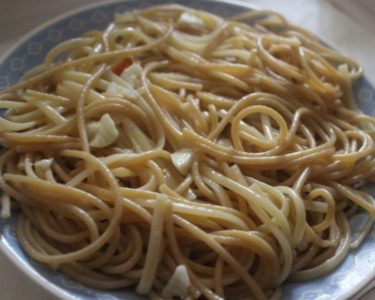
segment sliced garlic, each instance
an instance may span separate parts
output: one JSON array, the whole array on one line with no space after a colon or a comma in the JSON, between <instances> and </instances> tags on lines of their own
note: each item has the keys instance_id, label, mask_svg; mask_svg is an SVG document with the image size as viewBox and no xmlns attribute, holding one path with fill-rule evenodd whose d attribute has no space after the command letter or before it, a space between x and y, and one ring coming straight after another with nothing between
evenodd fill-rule
<instances>
[{"instance_id":1,"label":"sliced garlic","mask_svg":"<svg viewBox=\"0 0 375 300\"><path fill-rule=\"evenodd\" d=\"M174 299L174 297L180 297L181 299L185 299L185 298L188 294L188 290L191 284L187 269L185 265L178 265L175 270L172 276L165 287L162 292L164 299Z\"/></svg>"},{"instance_id":2,"label":"sliced garlic","mask_svg":"<svg viewBox=\"0 0 375 300\"><path fill-rule=\"evenodd\" d=\"M193 150L188 148L185 148L173 153L171 156L172 163L181 174L186 175L189 171L193 162L194 158L194 154Z\"/></svg>"},{"instance_id":3,"label":"sliced garlic","mask_svg":"<svg viewBox=\"0 0 375 300\"><path fill-rule=\"evenodd\" d=\"M109 114L104 114L101 118L99 122L99 128L90 144L93 147L99 148L103 148L108 146L115 142L118 137L119 133L114 122L110 116Z\"/></svg>"}]
</instances>

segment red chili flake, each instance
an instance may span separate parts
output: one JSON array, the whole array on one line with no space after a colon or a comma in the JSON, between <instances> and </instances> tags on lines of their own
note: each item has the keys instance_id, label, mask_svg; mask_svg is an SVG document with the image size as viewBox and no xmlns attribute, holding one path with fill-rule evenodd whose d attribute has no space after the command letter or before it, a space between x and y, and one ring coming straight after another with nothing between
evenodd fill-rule
<instances>
[{"instance_id":1,"label":"red chili flake","mask_svg":"<svg viewBox=\"0 0 375 300\"><path fill-rule=\"evenodd\" d=\"M131 65L133 64L133 60L129 57L126 57L121 61L117 63L112 67L112 71L117 75L120 76L123 71Z\"/></svg>"}]
</instances>

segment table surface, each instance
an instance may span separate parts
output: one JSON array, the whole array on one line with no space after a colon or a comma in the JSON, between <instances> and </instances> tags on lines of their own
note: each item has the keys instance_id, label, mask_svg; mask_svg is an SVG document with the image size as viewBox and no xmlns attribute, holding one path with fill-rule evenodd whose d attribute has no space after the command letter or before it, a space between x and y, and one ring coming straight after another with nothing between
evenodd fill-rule
<instances>
[{"instance_id":1,"label":"table surface","mask_svg":"<svg viewBox=\"0 0 375 300\"><path fill-rule=\"evenodd\" d=\"M247 0L247 2L259 7L269 8L280 12L293 22L301 25L321 36L343 52L356 58L365 68L366 76L375 84L375 65L372 60L375 38L375 27L371 15L358 18L358 10L355 15L350 13L353 9L353 3L369 5L372 0L355 0L351 1L352 8L348 9L339 6L337 0L326 1L322 0L281 0L277 1L271 0ZM93 0L0 0L0 55L8 48L18 41L21 37L31 29L56 16L75 8L99 1ZM40 287L13 265L4 255L0 252L0 287L2 300L24 300L26 294L28 300L50 299L58 299ZM375 299L375 292L374 290L359 299L366 300ZM289 9L293 4L293 10ZM375 4L372 7L375 12Z\"/></svg>"}]
</instances>

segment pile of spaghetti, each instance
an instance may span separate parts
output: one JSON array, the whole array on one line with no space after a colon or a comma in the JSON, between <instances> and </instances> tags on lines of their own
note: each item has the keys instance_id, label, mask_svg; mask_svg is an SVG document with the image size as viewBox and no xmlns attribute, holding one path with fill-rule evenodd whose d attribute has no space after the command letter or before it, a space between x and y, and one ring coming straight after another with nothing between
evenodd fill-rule
<instances>
[{"instance_id":1,"label":"pile of spaghetti","mask_svg":"<svg viewBox=\"0 0 375 300\"><path fill-rule=\"evenodd\" d=\"M0 92L0 107L7 110L0 119L0 134L3 150L0 159L2 217L8 217L13 209L17 210L17 236L25 252L33 259L55 268L83 284L102 289L114 289L133 286L137 293L154 299L178 297L184 299L263 299L281 297L281 284L287 280L307 280L321 276L338 266L346 257L351 247L357 247L371 228L375 205L365 186L375 178L374 141L374 119L358 111L352 98L352 82L361 76L362 70L354 61L324 46L308 32L289 23L278 14L265 11L254 11L226 20L214 15L180 6L157 6L118 15L105 31L89 31L81 37L63 42L50 51L41 65L28 72L19 83ZM369 213L368 221L361 235L352 241L348 220L359 208Z\"/></svg>"}]
</instances>

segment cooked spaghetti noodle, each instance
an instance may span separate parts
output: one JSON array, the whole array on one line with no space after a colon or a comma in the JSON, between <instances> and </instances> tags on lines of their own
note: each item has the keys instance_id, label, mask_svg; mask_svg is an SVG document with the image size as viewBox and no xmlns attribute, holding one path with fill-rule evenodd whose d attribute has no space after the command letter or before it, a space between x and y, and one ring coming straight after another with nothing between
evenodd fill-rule
<instances>
[{"instance_id":1,"label":"cooked spaghetti noodle","mask_svg":"<svg viewBox=\"0 0 375 300\"><path fill-rule=\"evenodd\" d=\"M137 293L154 299L179 297L183 299L264 299L281 297L281 284L287 280L307 280L321 276L337 267L346 257L351 247L357 247L370 229L375 211L373 199L366 191L366 184L374 180L374 119L358 111L352 96L352 82L361 76L362 70L354 61L323 45L308 32L287 22L281 15L267 11L253 11L227 20L205 12L174 5L153 7L120 15L103 31L90 31L82 36L59 44L48 53L43 64L26 73L20 82L2 91L0 98L0 108L7 110L0 119L1 141L4 149L0 157L2 200L2 217L9 217L12 207L18 210L17 233L21 246L32 259L50 266L86 285L102 289L114 289L133 286ZM359 208L369 212L368 222L360 236L352 242L348 220Z\"/></svg>"}]
</instances>

